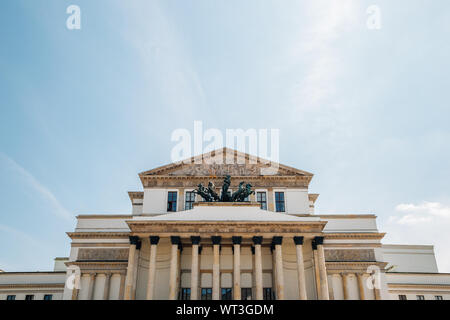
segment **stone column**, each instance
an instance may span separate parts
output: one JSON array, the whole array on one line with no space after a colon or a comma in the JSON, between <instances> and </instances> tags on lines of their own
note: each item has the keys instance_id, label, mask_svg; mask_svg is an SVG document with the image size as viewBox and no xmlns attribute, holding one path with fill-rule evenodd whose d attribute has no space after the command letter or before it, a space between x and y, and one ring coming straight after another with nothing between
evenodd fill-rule
<instances>
[{"instance_id":1,"label":"stone column","mask_svg":"<svg viewBox=\"0 0 450 320\"><path fill-rule=\"evenodd\" d=\"M72 290L71 300L78 300L78 295L79 297L81 279L82 275L80 271L72 270L72 274L74 277L73 286L74 286Z\"/></svg>"},{"instance_id":2,"label":"stone column","mask_svg":"<svg viewBox=\"0 0 450 320\"><path fill-rule=\"evenodd\" d=\"M349 300L348 282L348 275L346 273L342 273L341 276L342 277L343 289L344 300Z\"/></svg>"},{"instance_id":3,"label":"stone column","mask_svg":"<svg viewBox=\"0 0 450 320\"><path fill-rule=\"evenodd\" d=\"M110 287L111 273L106 273L105 276L105 283L104 287L103 300L109 300Z\"/></svg>"},{"instance_id":4,"label":"stone column","mask_svg":"<svg viewBox=\"0 0 450 320\"><path fill-rule=\"evenodd\" d=\"M275 237L273 237L273 243L275 248L276 280L276 284L277 300L284 300L284 275L283 271L282 250L282 241L283 237L279 236Z\"/></svg>"},{"instance_id":5,"label":"stone column","mask_svg":"<svg viewBox=\"0 0 450 320\"><path fill-rule=\"evenodd\" d=\"M233 299L236 300L241 300L241 287L240 282L241 284L240 277L241 277L240 272L240 246L242 241L242 237L238 236L234 236L232 237L233 249Z\"/></svg>"},{"instance_id":6,"label":"stone column","mask_svg":"<svg viewBox=\"0 0 450 320\"><path fill-rule=\"evenodd\" d=\"M139 240L140 239L136 236L129 236L130 244L128 262L127 271L125 283L125 287L124 300L131 300L132 298L132 289L133 285L134 273L135 265L134 267L135 262L136 246Z\"/></svg>"},{"instance_id":7,"label":"stone column","mask_svg":"<svg viewBox=\"0 0 450 320\"><path fill-rule=\"evenodd\" d=\"M255 264L254 268L255 272L254 277L255 277L256 299L257 300L263 300L263 286L262 265L262 257L261 246L263 238L264 237L258 236L254 236L253 239L255 254L255 260L254 258Z\"/></svg>"},{"instance_id":8,"label":"stone column","mask_svg":"<svg viewBox=\"0 0 450 320\"><path fill-rule=\"evenodd\" d=\"M91 273L90 276L89 287L88 296L88 300L93 300L94 296L95 285L96 273Z\"/></svg>"},{"instance_id":9,"label":"stone column","mask_svg":"<svg viewBox=\"0 0 450 320\"><path fill-rule=\"evenodd\" d=\"M321 300L329 300L328 282L327 275L325 259L324 252L323 243L324 237L315 237L315 242L317 246L318 264L319 268L320 280L320 284Z\"/></svg>"},{"instance_id":10,"label":"stone column","mask_svg":"<svg viewBox=\"0 0 450 320\"><path fill-rule=\"evenodd\" d=\"M376 279L376 275L374 272L372 275L372 282L374 290L374 296L375 300L381 300L381 293L379 288L377 288L378 284Z\"/></svg>"},{"instance_id":11,"label":"stone column","mask_svg":"<svg viewBox=\"0 0 450 320\"><path fill-rule=\"evenodd\" d=\"M215 300L220 300L220 247L221 237L219 236L212 236L211 238L213 245L213 278L212 299Z\"/></svg>"},{"instance_id":12,"label":"stone column","mask_svg":"<svg viewBox=\"0 0 450 320\"><path fill-rule=\"evenodd\" d=\"M299 295L299 299L302 300L307 300L306 285L306 281L304 268L303 247L304 237L302 236L298 236L294 237L294 242L296 246L297 262L298 281Z\"/></svg>"},{"instance_id":13,"label":"stone column","mask_svg":"<svg viewBox=\"0 0 450 320\"><path fill-rule=\"evenodd\" d=\"M199 245L201 240L201 236L191 236L192 247L191 268L191 294L190 299L193 300L198 300L199 286Z\"/></svg>"},{"instance_id":14,"label":"stone column","mask_svg":"<svg viewBox=\"0 0 450 320\"><path fill-rule=\"evenodd\" d=\"M328 283L329 287L329 299L331 300L335 300L334 294L333 281L334 275L332 274L331 276L330 274L330 278Z\"/></svg>"},{"instance_id":15,"label":"stone column","mask_svg":"<svg viewBox=\"0 0 450 320\"><path fill-rule=\"evenodd\" d=\"M157 247L158 244L160 239L159 236L151 236L149 237L150 243L150 247L148 277L147 287L146 298L148 300L153 300L154 297L155 285L156 265Z\"/></svg>"},{"instance_id":16,"label":"stone column","mask_svg":"<svg viewBox=\"0 0 450 320\"><path fill-rule=\"evenodd\" d=\"M181 241L179 236L171 236L171 241L172 245L171 252L170 273L169 286L169 300L176 300L177 288L177 284L178 262L178 251Z\"/></svg>"},{"instance_id":17,"label":"stone column","mask_svg":"<svg viewBox=\"0 0 450 320\"><path fill-rule=\"evenodd\" d=\"M320 284L320 274L319 270L318 261L317 246L314 238L311 243L312 245L313 262L314 270L315 283L317 296L317 300L320 300L321 295Z\"/></svg>"},{"instance_id":18,"label":"stone column","mask_svg":"<svg viewBox=\"0 0 450 320\"><path fill-rule=\"evenodd\" d=\"M359 289L359 296L360 300L366 300L365 295L364 289L364 285L363 274L358 273L357 276L358 285Z\"/></svg>"},{"instance_id":19,"label":"stone column","mask_svg":"<svg viewBox=\"0 0 450 320\"><path fill-rule=\"evenodd\" d=\"M134 300L136 299L136 290L137 282L138 270L140 255L141 244L142 244L140 240L139 239L136 245L135 259L134 266L133 277L132 288L131 299Z\"/></svg>"},{"instance_id":20,"label":"stone column","mask_svg":"<svg viewBox=\"0 0 450 320\"><path fill-rule=\"evenodd\" d=\"M120 273L120 279L119 296L119 300L124 300L125 288L125 283L126 277L124 273Z\"/></svg>"}]
</instances>

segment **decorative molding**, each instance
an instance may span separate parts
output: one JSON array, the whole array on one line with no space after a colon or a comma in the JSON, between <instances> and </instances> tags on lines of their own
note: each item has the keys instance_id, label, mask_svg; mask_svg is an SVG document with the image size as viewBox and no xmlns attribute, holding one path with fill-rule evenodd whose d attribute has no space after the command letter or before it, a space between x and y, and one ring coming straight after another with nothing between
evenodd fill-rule
<instances>
[{"instance_id":1,"label":"decorative molding","mask_svg":"<svg viewBox=\"0 0 450 320\"><path fill-rule=\"evenodd\" d=\"M350 232L342 233L324 233L325 240L330 239L372 239L380 240L383 239L386 234L387 233L369 233L371 232L365 233L360 233L362 232L354 233Z\"/></svg>"},{"instance_id":2,"label":"decorative molding","mask_svg":"<svg viewBox=\"0 0 450 320\"><path fill-rule=\"evenodd\" d=\"M385 268L388 263L386 262L366 262L358 261L359 262L350 261L348 262L326 262L326 268L328 274L339 273L356 273L354 272L362 273L366 273L368 266L378 266L383 273Z\"/></svg>"},{"instance_id":3,"label":"decorative molding","mask_svg":"<svg viewBox=\"0 0 450 320\"><path fill-rule=\"evenodd\" d=\"M67 232L66 234L72 239L128 239L126 240L130 239L128 238L130 234L129 232Z\"/></svg>"},{"instance_id":4,"label":"decorative molding","mask_svg":"<svg viewBox=\"0 0 450 320\"><path fill-rule=\"evenodd\" d=\"M405 284L389 283L387 284L389 289L434 289L445 290L449 290L450 292L450 284Z\"/></svg>"},{"instance_id":5,"label":"decorative molding","mask_svg":"<svg viewBox=\"0 0 450 320\"><path fill-rule=\"evenodd\" d=\"M248 236L249 234L258 235L264 235L268 237L283 234L286 236L292 236L300 234L309 234L310 236L321 235L326 222L318 221L298 221L276 222L261 222L256 221L252 222L232 221L214 221L210 222L200 221L169 221L129 220L127 222L133 234L144 236L147 234L155 234L161 236L170 236L175 234L183 236L201 235L205 236L218 235L222 235L227 236L231 235L240 236Z\"/></svg>"},{"instance_id":6,"label":"decorative molding","mask_svg":"<svg viewBox=\"0 0 450 320\"><path fill-rule=\"evenodd\" d=\"M32 288L41 289L64 289L65 285L65 283L41 283L39 284L0 284L0 289L28 289Z\"/></svg>"}]
</instances>

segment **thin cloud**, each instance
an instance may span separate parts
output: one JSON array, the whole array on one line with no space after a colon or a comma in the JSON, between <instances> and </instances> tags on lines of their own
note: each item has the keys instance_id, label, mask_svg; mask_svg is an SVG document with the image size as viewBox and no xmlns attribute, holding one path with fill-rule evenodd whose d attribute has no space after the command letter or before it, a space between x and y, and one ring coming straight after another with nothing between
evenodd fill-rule
<instances>
[{"instance_id":1,"label":"thin cloud","mask_svg":"<svg viewBox=\"0 0 450 320\"><path fill-rule=\"evenodd\" d=\"M3 233L7 233L11 235L16 239L20 239L20 241L41 250L48 248L48 246L26 233L6 225L0 224L0 231Z\"/></svg>"},{"instance_id":2,"label":"thin cloud","mask_svg":"<svg viewBox=\"0 0 450 320\"><path fill-rule=\"evenodd\" d=\"M388 233L388 238L384 241L388 242L411 244L431 244L435 246L436 258L442 272L450 272L450 255L448 254L447 245L450 241L450 235L448 231L450 228L450 206L437 202L425 202L416 204L406 203L400 204L395 207L395 214L390 216L385 229Z\"/></svg>"},{"instance_id":3,"label":"thin cloud","mask_svg":"<svg viewBox=\"0 0 450 320\"><path fill-rule=\"evenodd\" d=\"M308 68L306 71L306 75L301 78L293 88L293 100L299 109L308 109L321 107L325 101L336 93L337 81L337 77L343 67L340 62L340 52L335 48L334 43L341 38L343 33L357 26L357 20L359 16L360 6L358 2L351 0L336 1L320 0L307 2L305 8L307 23L305 28L302 24L301 35L298 37L301 41L296 42L291 51L290 63L295 64L299 61L303 61L309 58Z\"/></svg>"},{"instance_id":4,"label":"thin cloud","mask_svg":"<svg viewBox=\"0 0 450 320\"><path fill-rule=\"evenodd\" d=\"M0 153L0 160L12 171L13 171L19 175L25 180L27 184L33 188L42 198L50 204L53 209L52 212L57 216L70 222L73 222L74 216L60 203L52 192L46 187L39 182L33 175L4 153Z\"/></svg>"},{"instance_id":5,"label":"thin cloud","mask_svg":"<svg viewBox=\"0 0 450 320\"><path fill-rule=\"evenodd\" d=\"M401 216L391 216L389 221L395 222L399 224L406 224L413 225L422 223L427 222L432 222L441 219L450 224L450 207L437 202L424 202L418 205L412 204L401 204L397 205L395 209Z\"/></svg>"}]
</instances>

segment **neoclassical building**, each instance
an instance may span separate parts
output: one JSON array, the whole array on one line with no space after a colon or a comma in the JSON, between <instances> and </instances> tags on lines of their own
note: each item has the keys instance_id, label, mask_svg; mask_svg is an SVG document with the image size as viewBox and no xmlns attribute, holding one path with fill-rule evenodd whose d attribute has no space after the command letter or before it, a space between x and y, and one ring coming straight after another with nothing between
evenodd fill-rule
<instances>
[{"instance_id":1,"label":"neoclassical building","mask_svg":"<svg viewBox=\"0 0 450 320\"><path fill-rule=\"evenodd\" d=\"M319 195L310 193L308 187L314 174L276 163L277 171L269 174L267 169L275 164L229 149L222 149L179 163L175 163L140 173L143 191L129 192L132 207L130 215L78 215L75 230L67 233L71 243L70 257L57 259L55 271L43 273L0 272L0 299L56 299L89 300L139 300L152 299L217 300L245 299L264 300L284 299L319 300L450 299L450 274L438 273L433 246L386 245L382 243L385 234L378 230L375 215L327 215L314 213L314 205ZM230 194L238 189L240 181L252 184L254 193L242 202L206 202L194 191L199 184L221 186L225 175L231 175Z\"/></svg>"}]
</instances>

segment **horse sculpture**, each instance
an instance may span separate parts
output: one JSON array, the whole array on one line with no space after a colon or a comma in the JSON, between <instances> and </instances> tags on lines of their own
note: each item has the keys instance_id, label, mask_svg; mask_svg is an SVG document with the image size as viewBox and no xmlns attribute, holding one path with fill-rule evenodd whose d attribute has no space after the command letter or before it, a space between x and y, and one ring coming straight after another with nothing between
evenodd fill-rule
<instances>
[{"instance_id":1,"label":"horse sculpture","mask_svg":"<svg viewBox=\"0 0 450 320\"><path fill-rule=\"evenodd\" d=\"M193 191L195 193L199 195L207 202L243 202L248 197L252 194L254 194L254 190L251 190L252 186L251 184L246 184L244 188L245 181L240 182L237 192L236 190L233 194L230 194L229 189L231 182L231 178L228 174L224 179L222 187L222 192L220 196L217 194L215 184L210 181L207 188L200 183L197 189Z\"/></svg>"}]
</instances>

